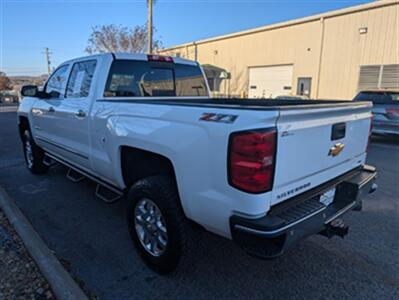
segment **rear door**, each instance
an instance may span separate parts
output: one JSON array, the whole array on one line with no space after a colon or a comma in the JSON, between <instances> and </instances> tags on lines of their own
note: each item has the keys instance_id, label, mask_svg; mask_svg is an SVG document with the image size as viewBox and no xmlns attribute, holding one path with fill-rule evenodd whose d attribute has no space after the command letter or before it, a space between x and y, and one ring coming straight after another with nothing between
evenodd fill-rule
<instances>
[{"instance_id":1,"label":"rear door","mask_svg":"<svg viewBox=\"0 0 399 300\"><path fill-rule=\"evenodd\" d=\"M274 183L272 204L277 203L315 187L359 166L364 163L371 120L370 105L357 103L357 105L337 105L330 107L320 105L313 108L300 107L288 109L281 109L279 118L277 122L278 134L275 179Z\"/></svg>"},{"instance_id":2,"label":"rear door","mask_svg":"<svg viewBox=\"0 0 399 300\"><path fill-rule=\"evenodd\" d=\"M58 145L63 158L86 169L90 169L90 163L89 159L90 155L89 122L89 112L92 101L91 97L93 86L93 79L98 61L95 59L74 62L72 67L66 88L65 96L60 105L55 110L56 121L52 124L52 129L57 139Z\"/></svg>"}]
</instances>

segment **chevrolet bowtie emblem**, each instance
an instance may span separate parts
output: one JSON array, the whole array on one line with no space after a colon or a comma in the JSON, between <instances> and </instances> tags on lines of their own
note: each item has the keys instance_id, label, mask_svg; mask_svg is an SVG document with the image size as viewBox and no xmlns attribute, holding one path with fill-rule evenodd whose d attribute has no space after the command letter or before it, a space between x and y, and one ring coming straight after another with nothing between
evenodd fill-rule
<instances>
[{"instance_id":1,"label":"chevrolet bowtie emblem","mask_svg":"<svg viewBox=\"0 0 399 300\"><path fill-rule=\"evenodd\" d=\"M334 157L340 154L342 150L343 150L345 145L342 143L338 143L336 144L332 147L330 148L328 156L329 155L330 157L330 155Z\"/></svg>"}]
</instances>

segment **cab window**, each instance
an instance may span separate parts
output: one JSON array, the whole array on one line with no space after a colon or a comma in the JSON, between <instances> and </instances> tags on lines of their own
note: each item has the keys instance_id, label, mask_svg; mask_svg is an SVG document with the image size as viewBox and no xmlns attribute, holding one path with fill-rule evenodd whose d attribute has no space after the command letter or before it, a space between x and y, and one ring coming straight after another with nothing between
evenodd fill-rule
<instances>
[{"instance_id":1,"label":"cab window","mask_svg":"<svg viewBox=\"0 0 399 300\"><path fill-rule=\"evenodd\" d=\"M112 65L109 73L104 95L106 97L174 97L208 96L207 87L200 68L196 66L184 64L172 63L159 63L143 61L123 60L115 60Z\"/></svg>"},{"instance_id":2,"label":"cab window","mask_svg":"<svg viewBox=\"0 0 399 300\"><path fill-rule=\"evenodd\" d=\"M45 92L49 94L54 98L59 98L63 96L64 95L67 76L68 65L64 65L60 67L59 67L50 77L47 82L45 89Z\"/></svg>"},{"instance_id":3,"label":"cab window","mask_svg":"<svg viewBox=\"0 0 399 300\"><path fill-rule=\"evenodd\" d=\"M86 98L89 94L92 81L96 65L96 60L90 60L86 61L78 62L73 65L69 80L67 85L66 92L66 98Z\"/></svg>"}]
</instances>

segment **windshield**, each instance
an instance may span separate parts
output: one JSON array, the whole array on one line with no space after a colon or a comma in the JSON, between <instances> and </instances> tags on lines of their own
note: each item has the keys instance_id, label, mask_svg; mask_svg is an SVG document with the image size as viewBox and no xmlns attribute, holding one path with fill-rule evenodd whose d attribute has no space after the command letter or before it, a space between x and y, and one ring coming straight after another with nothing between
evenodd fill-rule
<instances>
[{"instance_id":1,"label":"windshield","mask_svg":"<svg viewBox=\"0 0 399 300\"><path fill-rule=\"evenodd\" d=\"M385 103L383 104L390 103L394 103L392 102L399 104L399 92L361 92L353 99L356 101L370 101L374 103L375 104L379 104Z\"/></svg>"},{"instance_id":2,"label":"windshield","mask_svg":"<svg viewBox=\"0 0 399 300\"><path fill-rule=\"evenodd\" d=\"M197 66L183 64L160 62L137 61L129 60L115 60L112 65L108 77L104 94L105 97L173 97L177 96L185 97L208 96L207 87L201 69Z\"/></svg>"}]
</instances>

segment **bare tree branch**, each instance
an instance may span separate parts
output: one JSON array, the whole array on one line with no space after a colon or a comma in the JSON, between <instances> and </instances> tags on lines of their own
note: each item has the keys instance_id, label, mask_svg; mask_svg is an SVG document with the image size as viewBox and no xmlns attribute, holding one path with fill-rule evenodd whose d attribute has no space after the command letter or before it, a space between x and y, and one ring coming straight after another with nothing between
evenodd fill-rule
<instances>
[{"instance_id":1,"label":"bare tree branch","mask_svg":"<svg viewBox=\"0 0 399 300\"><path fill-rule=\"evenodd\" d=\"M112 24L110 25L105 25L93 27L92 32L88 40L88 44L85 50L88 54L111 52L146 52L147 42L147 30L146 26L136 26L132 28ZM154 48L158 49L162 47L162 44L160 40L154 40Z\"/></svg>"}]
</instances>

